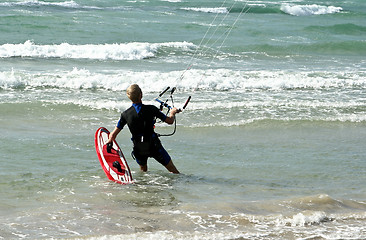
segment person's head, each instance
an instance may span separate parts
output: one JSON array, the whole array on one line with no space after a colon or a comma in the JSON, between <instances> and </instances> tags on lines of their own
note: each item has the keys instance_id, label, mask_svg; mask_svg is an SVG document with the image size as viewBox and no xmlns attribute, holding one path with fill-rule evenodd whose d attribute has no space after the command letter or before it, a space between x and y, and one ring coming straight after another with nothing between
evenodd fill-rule
<instances>
[{"instance_id":1,"label":"person's head","mask_svg":"<svg viewBox=\"0 0 366 240\"><path fill-rule=\"evenodd\" d=\"M126 93L128 97L132 102L136 103L141 101L142 96L142 92L140 88L137 84L132 84L127 88Z\"/></svg>"}]
</instances>

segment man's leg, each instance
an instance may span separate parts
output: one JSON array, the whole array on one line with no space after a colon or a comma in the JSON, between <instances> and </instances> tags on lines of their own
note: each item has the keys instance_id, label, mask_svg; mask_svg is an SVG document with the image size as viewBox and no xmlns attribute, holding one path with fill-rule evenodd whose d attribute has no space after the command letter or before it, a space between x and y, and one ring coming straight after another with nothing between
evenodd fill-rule
<instances>
[{"instance_id":1,"label":"man's leg","mask_svg":"<svg viewBox=\"0 0 366 240\"><path fill-rule=\"evenodd\" d=\"M170 160L168 164L165 166L167 170L171 172L171 173L178 174L180 173L175 166L172 160Z\"/></svg>"},{"instance_id":2,"label":"man's leg","mask_svg":"<svg viewBox=\"0 0 366 240\"><path fill-rule=\"evenodd\" d=\"M133 157L139 165L140 166L140 170L144 172L147 172L148 169L147 164L147 158L149 158L145 156L141 156L135 153L135 151L133 151L132 154Z\"/></svg>"},{"instance_id":3,"label":"man's leg","mask_svg":"<svg viewBox=\"0 0 366 240\"><path fill-rule=\"evenodd\" d=\"M140 170L144 172L147 172L148 169L147 164L145 165L140 165Z\"/></svg>"},{"instance_id":4,"label":"man's leg","mask_svg":"<svg viewBox=\"0 0 366 240\"><path fill-rule=\"evenodd\" d=\"M164 166L168 171L172 173L178 174L180 173L175 166L170 156L166 150L164 148L161 143L159 139L155 139L155 148L153 151L153 155L152 153L151 157L155 158L158 162Z\"/></svg>"}]
</instances>

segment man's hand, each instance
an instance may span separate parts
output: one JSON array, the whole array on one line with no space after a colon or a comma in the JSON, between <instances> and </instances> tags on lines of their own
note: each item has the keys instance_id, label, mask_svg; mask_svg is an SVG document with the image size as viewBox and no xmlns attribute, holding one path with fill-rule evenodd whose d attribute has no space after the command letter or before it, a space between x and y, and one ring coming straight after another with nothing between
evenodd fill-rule
<instances>
[{"instance_id":1,"label":"man's hand","mask_svg":"<svg viewBox=\"0 0 366 240\"><path fill-rule=\"evenodd\" d=\"M170 116L167 116L166 120L164 121L169 124L173 124L175 119L175 115L180 112L181 112L181 110L174 107L174 109L173 107L170 111Z\"/></svg>"},{"instance_id":2,"label":"man's hand","mask_svg":"<svg viewBox=\"0 0 366 240\"><path fill-rule=\"evenodd\" d=\"M116 127L115 128L112 132L112 133L109 134L109 138L107 142L106 143L106 144L113 143L113 142L117 136L118 134L118 133L122 130Z\"/></svg>"},{"instance_id":3,"label":"man's hand","mask_svg":"<svg viewBox=\"0 0 366 240\"><path fill-rule=\"evenodd\" d=\"M174 107L175 108L172 108L170 112L172 116L173 115L174 117L175 114L181 112L181 110Z\"/></svg>"}]
</instances>

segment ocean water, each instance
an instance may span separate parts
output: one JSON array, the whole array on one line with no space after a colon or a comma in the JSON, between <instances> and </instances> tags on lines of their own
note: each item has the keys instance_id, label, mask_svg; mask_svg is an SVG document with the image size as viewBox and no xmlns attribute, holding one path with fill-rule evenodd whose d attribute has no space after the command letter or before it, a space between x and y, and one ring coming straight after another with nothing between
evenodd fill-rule
<instances>
[{"instance_id":1,"label":"ocean water","mask_svg":"<svg viewBox=\"0 0 366 240\"><path fill-rule=\"evenodd\" d=\"M0 157L0 239L273 239L366 239L366 2L362 0L331 1L319 0L248 1L244 0L133 0L129 1L105 0L5 0L0 2ZM131 105L124 91L131 83L138 83L144 92L143 102L158 105L153 99L168 86L177 88L174 97L175 107L182 107L188 96L193 96L188 108L177 116L177 132L171 137L162 137L162 141L182 175L172 175L152 159L148 161L149 171L143 174L130 155L132 146L129 131L125 128L117 138L129 164L136 183L129 185L121 185L108 181L99 163L94 147L94 133L101 126L113 129L122 111ZM171 133L174 127L157 124L156 132Z\"/></svg>"}]
</instances>

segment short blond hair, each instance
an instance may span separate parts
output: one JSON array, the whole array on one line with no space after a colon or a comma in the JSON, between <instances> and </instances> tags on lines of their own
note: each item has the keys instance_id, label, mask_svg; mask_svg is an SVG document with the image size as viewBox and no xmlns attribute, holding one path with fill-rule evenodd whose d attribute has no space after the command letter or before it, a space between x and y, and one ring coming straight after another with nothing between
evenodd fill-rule
<instances>
[{"instance_id":1,"label":"short blond hair","mask_svg":"<svg viewBox=\"0 0 366 240\"><path fill-rule=\"evenodd\" d=\"M136 102L140 101L140 96L141 98L142 91L138 85L137 84L133 84L131 85L127 88L126 93L128 97L132 102Z\"/></svg>"}]
</instances>

